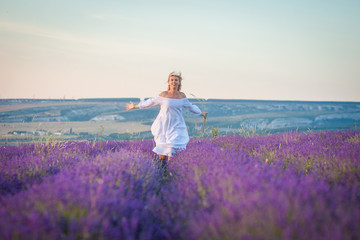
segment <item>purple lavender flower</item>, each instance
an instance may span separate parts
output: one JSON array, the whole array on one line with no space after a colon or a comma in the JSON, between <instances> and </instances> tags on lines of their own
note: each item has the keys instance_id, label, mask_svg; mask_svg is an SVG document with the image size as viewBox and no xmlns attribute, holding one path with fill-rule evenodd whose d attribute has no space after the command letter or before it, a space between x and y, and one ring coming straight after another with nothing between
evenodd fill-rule
<instances>
[{"instance_id":1,"label":"purple lavender flower","mask_svg":"<svg viewBox=\"0 0 360 240\"><path fill-rule=\"evenodd\" d=\"M40 144L0 148L0 239L73 239L77 238L112 239L360 239L360 217L360 131L341 131L335 132L299 133L295 132L255 137L226 136L213 139L192 139L185 151L181 152L168 164L168 168L161 168L154 159L152 140L119 142L113 141L99 143L87 142L64 142L50 145Z\"/></svg>"}]
</instances>

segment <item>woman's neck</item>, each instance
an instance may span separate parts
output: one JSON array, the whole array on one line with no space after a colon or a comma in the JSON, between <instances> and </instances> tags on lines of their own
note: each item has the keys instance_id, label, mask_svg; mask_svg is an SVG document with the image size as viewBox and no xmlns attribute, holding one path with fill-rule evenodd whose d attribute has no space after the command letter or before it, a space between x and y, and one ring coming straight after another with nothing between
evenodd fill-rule
<instances>
[{"instance_id":1,"label":"woman's neck","mask_svg":"<svg viewBox=\"0 0 360 240\"><path fill-rule=\"evenodd\" d=\"M170 89L169 91L168 89L168 95L169 95L173 96L178 94L178 91L174 89Z\"/></svg>"}]
</instances>

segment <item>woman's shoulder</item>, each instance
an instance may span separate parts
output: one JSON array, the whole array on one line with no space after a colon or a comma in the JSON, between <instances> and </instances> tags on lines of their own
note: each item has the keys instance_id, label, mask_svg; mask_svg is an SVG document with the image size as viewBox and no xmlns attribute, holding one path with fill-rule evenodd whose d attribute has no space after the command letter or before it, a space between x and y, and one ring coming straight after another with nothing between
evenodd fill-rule
<instances>
[{"instance_id":1,"label":"woman's shoulder","mask_svg":"<svg viewBox=\"0 0 360 240\"><path fill-rule=\"evenodd\" d=\"M186 94L182 92L179 92L181 96L181 98L186 98Z\"/></svg>"},{"instance_id":2,"label":"woman's shoulder","mask_svg":"<svg viewBox=\"0 0 360 240\"><path fill-rule=\"evenodd\" d=\"M160 93L159 96L164 97L168 96L167 95L167 91L164 91Z\"/></svg>"}]
</instances>

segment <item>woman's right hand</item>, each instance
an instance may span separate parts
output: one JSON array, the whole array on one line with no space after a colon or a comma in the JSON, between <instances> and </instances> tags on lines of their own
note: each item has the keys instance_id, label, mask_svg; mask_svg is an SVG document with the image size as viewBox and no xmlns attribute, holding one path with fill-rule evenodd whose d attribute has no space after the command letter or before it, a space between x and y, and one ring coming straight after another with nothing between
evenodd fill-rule
<instances>
[{"instance_id":1,"label":"woman's right hand","mask_svg":"<svg viewBox=\"0 0 360 240\"><path fill-rule=\"evenodd\" d=\"M137 104L136 106L131 100L129 104L128 102L126 105L126 110L130 110L135 109L137 108Z\"/></svg>"}]
</instances>

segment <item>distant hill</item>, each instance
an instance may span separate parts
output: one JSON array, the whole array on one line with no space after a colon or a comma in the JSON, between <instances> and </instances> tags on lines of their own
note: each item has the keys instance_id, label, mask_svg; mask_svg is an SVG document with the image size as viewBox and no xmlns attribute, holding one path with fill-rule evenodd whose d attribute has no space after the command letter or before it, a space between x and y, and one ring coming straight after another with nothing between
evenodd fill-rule
<instances>
[{"instance_id":1,"label":"distant hill","mask_svg":"<svg viewBox=\"0 0 360 240\"><path fill-rule=\"evenodd\" d=\"M274 132L293 130L305 131L309 129L316 130L322 130L353 129L360 125L360 102L318 102L296 101L274 101L252 100L234 100L212 99L201 101L190 99L191 102L198 105L202 110L206 109L209 113L205 128L219 128L221 132L231 132L246 128L254 128L265 131ZM150 125L159 111L158 107L142 110L125 111L125 106L127 102L132 101L136 103L140 100L137 98L98 98L90 99L67 100L61 99L0 99L0 123L42 122L105 121L130 122L136 121ZM201 129L202 124L202 119L184 110L184 115L188 125L193 129L189 132Z\"/></svg>"}]
</instances>

